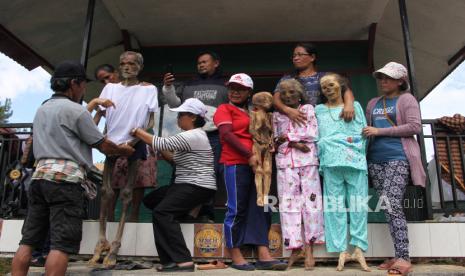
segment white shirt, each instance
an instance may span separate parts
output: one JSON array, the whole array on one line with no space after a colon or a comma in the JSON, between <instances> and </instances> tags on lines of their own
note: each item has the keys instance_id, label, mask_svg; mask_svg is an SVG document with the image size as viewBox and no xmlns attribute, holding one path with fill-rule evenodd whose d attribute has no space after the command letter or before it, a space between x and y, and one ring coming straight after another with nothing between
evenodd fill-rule
<instances>
[{"instance_id":1,"label":"white shirt","mask_svg":"<svg viewBox=\"0 0 465 276\"><path fill-rule=\"evenodd\" d=\"M124 86L120 83L115 84L109 83L104 88L99 98L110 99L115 105L115 107L110 107L106 109L106 134L108 139L117 144L120 144L134 139L130 134L131 129L135 128L135 127L146 128L149 121L149 113L158 111L158 100L157 96L158 92L156 87L152 85L142 86L143 85Z\"/></svg>"}]
</instances>

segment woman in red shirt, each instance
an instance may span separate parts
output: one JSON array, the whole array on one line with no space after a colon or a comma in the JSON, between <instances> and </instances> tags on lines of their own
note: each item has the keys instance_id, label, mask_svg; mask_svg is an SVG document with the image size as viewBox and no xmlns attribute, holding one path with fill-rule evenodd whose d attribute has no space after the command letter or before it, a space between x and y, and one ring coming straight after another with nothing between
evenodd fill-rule
<instances>
[{"instance_id":1,"label":"woman in red shirt","mask_svg":"<svg viewBox=\"0 0 465 276\"><path fill-rule=\"evenodd\" d=\"M227 211L224 223L224 232L226 245L229 250L232 261L232 267L241 270L283 270L287 269L287 263L272 259L268 247L268 234L271 224L271 213L264 207L259 207L256 203L257 195L253 172L258 162L257 158L252 155L252 137L249 131L248 101L251 96L253 87L253 81L248 75L242 73L233 75L227 83L229 103L220 105L214 116L214 122L219 130L222 149L220 160L221 165L220 170L225 182L227 193ZM252 245L257 246L258 260L254 265L248 263L242 255L240 249L241 245Z\"/></svg>"}]
</instances>

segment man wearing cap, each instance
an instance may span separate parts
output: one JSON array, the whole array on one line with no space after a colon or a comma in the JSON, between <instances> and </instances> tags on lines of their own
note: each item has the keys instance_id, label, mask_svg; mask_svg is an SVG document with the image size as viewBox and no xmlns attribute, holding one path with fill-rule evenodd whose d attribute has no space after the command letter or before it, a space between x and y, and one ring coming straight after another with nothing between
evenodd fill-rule
<instances>
[{"instance_id":1,"label":"man wearing cap","mask_svg":"<svg viewBox=\"0 0 465 276\"><path fill-rule=\"evenodd\" d=\"M131 131L132 135L152 146L154 150L172 152L172 154L164 154L165 158L175 164L175 179L173 184L156 189L144 199L144 203L153 210L153 226L154 238L161 265L157 270L164 272L187 271L194 271L194 266L191 255L184 240L179 221L185 215L193 208L208 201L214 195L217 188L213 164L213 153L206 133L202 128L205 124L205 118L207 111L205 105L198 99L190 98L177 108L170 109L178 113L178 126L184 131L173 136L166 138L151 135L138 127Z\"/></svg>"},{"instance_id":2,"label":"man wearing cap","mask_svg":"<svg viewBox=\"0 0 465 276\"><path fill-rule=\"evenodd\" d=\"M206 132L213 150L215 161L215 172L217 176L217 183L220 190L219 194L224 194L220 191L224 188L223 182L219 175L218 169L221 150L218 131L212 120L214 113L219 105L228 102L227 89L224 84L225 80L221 73L219 56L215 52L209 51L205 51L197 54L197 78L186 82L175 90L173 83L175 79L172 71L164 75L164 85L162 89L163 94L170 108L176 107L189 98L197 98L205 104L208 111L206 116L206 124L204 128ZM209 219L213 220L213 206L204 206L202 212L209 216Z\"/></svg>"},{"instance_id":3,"label":"man wearing cap","mask_svg":"<svg viewBox=\"0 0 465 276\"><path fill-rule=\"evenodd\" d=\"M82 220L85 216L84 209L84 190L82 186L86 173L92 166L92 148L96 148L107 155L131 155L135 150L126 144L118 146L104 137L95 125L89 112L79 104L85 93L87 78L83 66L73 61L67 61L58 65L51 79L51 87L55 94L38 109L33 122L33 149L35 158L38 162L28 196L29 200L28 214L23 225L21 242L12 263L12 275L27 275L32 250L41 247L50 229L51 250L47 258L45 267L47 275L64 275L67 268L68 254L78 254L82 233Z\"/></svg>"}]
</instances>

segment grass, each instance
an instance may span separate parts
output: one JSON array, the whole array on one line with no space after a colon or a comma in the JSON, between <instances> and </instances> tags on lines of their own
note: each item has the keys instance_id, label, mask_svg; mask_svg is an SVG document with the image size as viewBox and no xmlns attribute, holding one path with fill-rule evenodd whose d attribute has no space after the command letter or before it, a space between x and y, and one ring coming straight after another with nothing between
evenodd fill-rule
<instances>
[{"instance_id":1,"label":"grass","mask_svg":"<svg viewBox=\"0 0 465 276\"><path fill-rule=\"evenodd\" d=\"M0 258L0 275L5 275L9 272L11 271L11 259L9 258Z\"/></svg>"}]
</instances>

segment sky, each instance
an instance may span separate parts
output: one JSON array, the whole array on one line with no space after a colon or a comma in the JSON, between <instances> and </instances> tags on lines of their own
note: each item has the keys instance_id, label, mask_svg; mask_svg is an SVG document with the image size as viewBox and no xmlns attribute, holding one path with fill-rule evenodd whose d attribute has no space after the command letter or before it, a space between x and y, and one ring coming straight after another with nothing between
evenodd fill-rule
<instances>
[{"instance_id":1,"label":"sky","mask_svg":"<svg viewBox=\"0 0 465 276\"><path fill-rule=\"evenodd\" d=\"M49 86L50 74L40 67L34 69L30 71L25 68L7 56L0 52L0 87L0 99L3 104L5 98L11 98L13 114L9 121L11 123L28 123L32 122L35 112L44 100L48 99L52 93ZM420 103L423 119L432 119L444 116L450 116L456 113L465 114L465 62L463 62ZM426 146L428 159L431 159L433 154L431 143L427 141ZM94 155L94 162L102 161L105 157L95 150ZM428 133L427 128L424 133ZM103 129L102 125L98 126Z\"/></svg>"}]
</instances>

